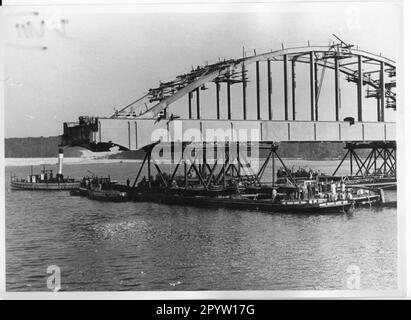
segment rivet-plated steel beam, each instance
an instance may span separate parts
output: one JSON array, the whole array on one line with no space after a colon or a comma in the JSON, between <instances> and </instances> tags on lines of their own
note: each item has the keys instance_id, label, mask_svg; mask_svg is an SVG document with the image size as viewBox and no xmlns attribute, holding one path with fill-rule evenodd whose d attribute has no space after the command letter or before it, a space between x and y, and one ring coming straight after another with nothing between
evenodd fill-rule
<instances>
[{"instance_id":1,"label":"rivet-plated steel beam","mask_svg":"<svg viewBox=\"0 0 411 320\"><path fill-rule=\"evenodd\" d=\"M377 120L378 122L381 121L381 117L379 116L381 116L380 109L381 100L377 95Z\"/></svg>"},{"instance_id":2,"label":"rivet-plated steel beam","mask_svg":"<svg viewBox=\"0 0 411 320\"><path fill-rule=\"evenodd\" d=\"M315 98L316 93L315 74L314 56L314 52L310 52L310 96L311 116L311 120L314 121L315 119L315 104L316 96Z\"/></svg>"},{"instance_id":3,"label":"rivet-plated steel beam","mask_svg":"<svg viewBox=\"0 0 411 320\"><path fill-rule=\"evenodd\" d=\"M381 99L380 108L380 120L378 121L384 121L385 102L385 87L384 66L385 68L384 62L380 62L380 101Z\"/></svg>"},{"instance_id":4,"label":"rivet-plated steel beam","mask_svg":"<svg viewBox=\"0 0 411 320\"><path fill-rule=\"evenodd\" d=\"M267 68L268 86L268 112L269 120L272 120L272 111L271 107L272 95L272 87L271 68L271 63L269 59L267 61Z\"/></svg>"},{"instance_id":5,"label":"rivet-plated steel beam","mask_svg":"<svg viewBox=\"0 0 411 320\"><path fill-rule=\"evenodd\" d=\"M231 95L230 86L230 82L228 79L227 84L227 110L228 118L230 121L231 117Z\"/></svg>"},{"instance_id":6,"label":"rivet-plated steel beam","mask_svg":"<svg viewBox=\"0 0 411 320\"><path fill-rule=\"evenodd\" d=\"M314 69L315 93L315 121L318 121L319 119L318 110L319 90L318 73L318 64L316 61L314 64Z\"/></svg>"},{"instance_id":7,"label":"rivet-plated steel beam","mask_svg":"<svg viewBox=\"0 0 411 320\"><path fill-rule=\"evenodd\" d=\"M288 65L287 63L288 57L286 53L283 57L284 79L284 110L285 114L284 116L285 120L288 120Z\"/></svg>"},{"instance_id":8,"label":"rivet-plated steel beam","mask_svg":"<svg viewBox=\"0 0 411 320\"><path fill-rule=\"evenodd\" d=\"M335 58L334 59L335 87L335 117L336 121L339 121L340 119L341 99L340 92L340 75L339 64L339 60L337 57Z\"/></svg>"},{"instance_id":9,"label":"rivet-plated steel beam","mask_svg":"<svg viewBox=\"0 0 411 320\"><path fill-rule=\"evenodd\" d=\"M245 66L243 62L242 69L242 83L243 91L242 89L243 97L243 119L246 120L247 118L247 111L246 94L247 83L246 80L246 75Z\"/></svg>"},{"instance_id":10,"label":"rivet-plated steel beam","mask_svg":"<svg viewBox=\"0 0 411 320\"><path fill-rule=\"evenodd\" d=\"M188 109L189 113L189 119L192 119L192 92L189 92L188 97L188 105L189 111Z\"/></svg>"},{"instance_id":11,"label":"rivet-plated steel beam","mask_svg":"<svg viewBox=\"0 0 411 320\"><path fill-rule=\"evenodd\" d=\"M217 119L220 119L220 83L216 82L216 98L217 114Z\"/></svg>"},{"instance_id":12,"label":"rivet-plated steel beam","mask_svg":"<svg viewBox=\"0 0 411 320\"><path fill-rule=\"evenodd\" d=\"M201 118L200 105L200 90L201 89L197 88L196 91L197 112L197 119L200 119Z\"/></svg>"},{"instance_id":13,"label":"rivet-plated steel beam","mask_svg":"<svg viewBox=\"0 0 411 320\"><path fill-rule=\"evenodd\" d=\"M362 115L363 95L363 79L362 60L362 56L358 56L358 70L357 89L357 121L363 121L362 119Z\"/></svg>"},{"instance_id":14,"label":"rivet-plated steel beam","mask_svg":"<svg viewBox=\"0 0 411 320\"><path fill-rule=\"evenodd\" d=\"M260 100L260 82L259 65L259 61L256 61L256 86L257 104L257 120L261 120Z\"/></svg>"},{"instance_id":15,"label":"rivet-plated steel beam","mask_svg":"<svg viewBox=\"0 0 411 320\"><path fill-rule=\"evenodd\" d=\"M291 85L292 101L292 119L295 120L296 120L296 96L295 92L296 88L296 80L295 65L296 63L294 59L293 59L291 63L291 81L292 87Z\"/></svg>"}]
</instances>

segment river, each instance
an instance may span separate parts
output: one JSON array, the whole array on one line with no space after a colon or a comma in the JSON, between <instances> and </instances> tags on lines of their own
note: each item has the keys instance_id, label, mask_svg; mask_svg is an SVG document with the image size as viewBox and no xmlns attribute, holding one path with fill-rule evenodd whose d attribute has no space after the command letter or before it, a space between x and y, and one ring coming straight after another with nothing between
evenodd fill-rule
<instances>
[{"instance_id":1,"label":"river","mask_svg":"<svg viewBox=\"0 0 411 320\"><path fill-rule=\"evenodd\" d=\"M61 287L62 291L184 290L347 290L348 268L353 265L361 271L361 289L397 289L397 209L359 209L345 214L311 215L275 214L224 209L171 206L151 203L104 203L80 197L71 197L68 192L14 191L9 190L8 177L12 172L24 178L30 171L30 166L6 166L6 291L47 291L47 267L54 264L61 269ZM139 166L136 162L68 164L64 166L65 174L71 177L83 177L89 169L99 175L109 175L123 184L127 178L133 179ZM336 161L290 161L290 165L306 165L330 174L337 165ZM395 199L397 193L391 192L386 195L389 200ZM341 171L347 173L347 166L343 166Z\"/></svg>"}]
</instances>

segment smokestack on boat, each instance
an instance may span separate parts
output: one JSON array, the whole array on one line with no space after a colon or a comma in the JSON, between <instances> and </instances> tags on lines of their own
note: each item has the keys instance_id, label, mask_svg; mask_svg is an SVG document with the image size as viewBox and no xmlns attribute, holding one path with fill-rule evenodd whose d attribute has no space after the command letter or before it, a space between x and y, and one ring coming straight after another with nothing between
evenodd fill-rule
<instances>
[{"instance_id":1,"label":"smokestack on boat","mask_svg":"<svg viewBox=\"0 0 411 320\"><path fill-rule=\"evenodd\" d=\"M58 161L58 175L59 177L63 177L62 168L63 170L63 148L59 148Z\"/></svg>"}]
</instances>

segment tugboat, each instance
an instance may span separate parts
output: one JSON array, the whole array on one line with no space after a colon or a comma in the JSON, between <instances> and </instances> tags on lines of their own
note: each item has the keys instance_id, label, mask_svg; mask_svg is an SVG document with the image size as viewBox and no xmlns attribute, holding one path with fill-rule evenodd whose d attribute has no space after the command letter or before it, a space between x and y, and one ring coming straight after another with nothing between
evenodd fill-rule
<instances>
[{"instance_id":1,"label":"tugboat","mask_svg":"<svg viewBox=\"0 0 411 320\"><path fill-rule=\"evenodd\" d=\"M54 177L53 170L46 169L44 164L40 174L33 174L33 171L28 175L26 179L19 178L15 176L11 176L10 186L12 190L70 190L77 189L81 183L72 178L64 177L62 172L63 166L63 149L59 147L58 164L58 172Z\"/></svg>"},{"instance_id":2,"label":"tugboat","mask_svg":"<svg viewBox=\"0 0 411 320\"><path fill-rule=\"evenodd\" d=\"M114 189L118 182L111 180L110 176L106 178L93 175L93 177L84 177L80 183L79 187L69 193L74 196L86 196L90 199L94 200L120 202L128 200L128 196L126 192Z\"/></svg>"}]
</instances>

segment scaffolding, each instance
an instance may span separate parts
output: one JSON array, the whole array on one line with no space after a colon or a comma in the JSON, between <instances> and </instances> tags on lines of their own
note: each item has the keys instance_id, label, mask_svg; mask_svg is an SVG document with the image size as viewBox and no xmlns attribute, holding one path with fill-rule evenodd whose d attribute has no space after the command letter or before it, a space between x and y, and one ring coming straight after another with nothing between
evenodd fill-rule
<instances>
[{"instance_id":1,"label":"scaffolding","mask_svg":"<svg viewBox=\"0 0 411 320\"><path fill-rule=\"evenodd\" d=\"M350 177L362 177L380 175L387 177L396 177L396 141L384 142L380 142L359 143L353 142L346 143L345 148L347 151L333 174L335 176L344 162L348 158L350 162ZM365 158L360 156L357 151L359 150L368 150L368 153Z\"/></svg>"},{"instance_id":2,"label":"scaffolding","mask_svg":"<svg viewBox=\"0 0 411 320\"><path fill-rule=\"evenodd\" d=\"M140 187L139 183L144 167L147 169L147 179L144 188L150 189L154 186L152 173L154 168L159 179L154 187L167 188L175 187L177 176L180 183L178 187L186 190L195 188L201 190L207 191L216 190L224 190L228 188L232 188L235 183L240 182L244 185L250 187L263 187L264 184L262 179L267 170L269 164L271 161L271 179L270 186L274 187L276 183L276 169L275 160L278 159L289 182L295 186L295 181L290 171L277 152L279 146L274 143L262 142L257 143L245 142L231 142L219 143L215 142L189 143L181 143L176 149L175 143L159 146L159 143L154 143L143 148L145 152L145 156L139 168L135 179L132 188ZM160 147L161 150L168 146L170 150L170 170L171 174L167 174L163 171L152 154L154 147ZM258 148L259 153L258 156L259 165L257 170L252 166L250 158L246 156L245 151L248 153L251 148ZM209 157L210 151L213 156ZM263 158L259 157L263 153ZM181 155L177 154L181 151Z\"/></svg>"}]
</instances>

